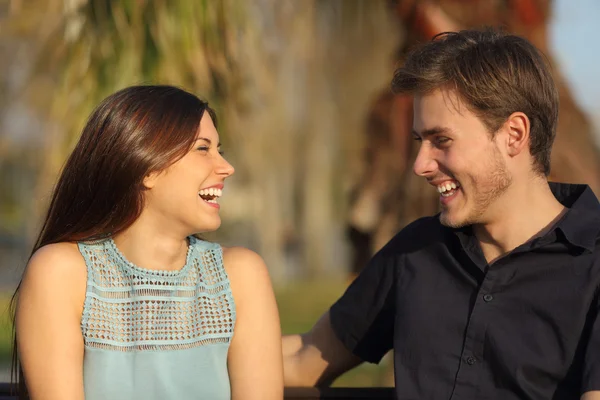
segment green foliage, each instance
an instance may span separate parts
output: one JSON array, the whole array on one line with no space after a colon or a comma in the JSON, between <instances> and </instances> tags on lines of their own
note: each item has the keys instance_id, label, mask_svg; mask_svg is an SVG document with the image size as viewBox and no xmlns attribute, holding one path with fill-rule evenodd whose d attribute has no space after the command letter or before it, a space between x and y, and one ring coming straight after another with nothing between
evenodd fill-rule
<instances>
[{"instance_id":1,"label":"green foliage","mask_svg":"<svg viewBox=\"0 0 600 400\"><path fill-rule=\"evenodd\" d=\"M0 298L0 366L9 366L12 349L12 324L9 311L10 294L3 294Z\"/></svg>"},{"instance_id":2,"label":"green foliage","mask_svg":"<svg viewBox=\"0 0 600 400\"><path fill-rule=\"evenodd\" d=\"M55 169L66 157L92 109L106 96L124 87L136 84L165 83L180 86L208 100L217 108L229 93L236 75L230 49L235 48L233 31L245 26L242 12L244 3L237 0L209 1L169 1L87 0L80 7L63 14L59 24L45 40L33 77L47 76L54 78L56 90L52 91L51 98L37 100L42 105L52 104L47 114L62 123L68 134L58 135L50 168ZM34 84L30 89L38 94Z\"/></svg>"}]
</instances>

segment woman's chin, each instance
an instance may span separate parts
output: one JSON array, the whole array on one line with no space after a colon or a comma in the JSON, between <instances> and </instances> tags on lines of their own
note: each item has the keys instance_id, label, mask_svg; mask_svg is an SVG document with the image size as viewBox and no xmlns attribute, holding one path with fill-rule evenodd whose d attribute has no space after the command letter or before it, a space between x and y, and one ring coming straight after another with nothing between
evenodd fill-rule
<instances>
[{"instance_id":1,"label":"woman's chin","mask_svg":"<svg viewBox=\"0 0 600 400\"><path fill-rule=\"evenodd\" d=\"M198 233L207 233L215 231L221 226L221 219L219 218L211 218L211 221L202 221L202 223L198 224L197 225L195 231Z\"/></svg>"}]
</instances>

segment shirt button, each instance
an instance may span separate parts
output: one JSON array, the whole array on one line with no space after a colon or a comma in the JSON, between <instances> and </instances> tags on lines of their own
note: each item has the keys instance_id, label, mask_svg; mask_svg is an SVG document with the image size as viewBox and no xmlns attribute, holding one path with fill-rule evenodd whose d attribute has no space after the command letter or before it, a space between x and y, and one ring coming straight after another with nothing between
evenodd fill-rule
<instances>
[{"instance_id":1,"label":"shirt button","mask_svg":"<svg viewBox=\"0 0 600 400\"><path fill-rule=\"evenodd\" d=\"M474 365L476 363L476 359L474 357L470 356L466 359L468 365Z\"/></svg>"},{"instance_id":2,"label":"shirt button","mask_svg":"<svg viewBox=\"0 0 600 400\"><path fill-rule=\"evenodd\" d=\"M485 294L483 297L483 298L485 302L489 302L493 300L493 295L489 294Z\"/></svg>"}]
</instances>

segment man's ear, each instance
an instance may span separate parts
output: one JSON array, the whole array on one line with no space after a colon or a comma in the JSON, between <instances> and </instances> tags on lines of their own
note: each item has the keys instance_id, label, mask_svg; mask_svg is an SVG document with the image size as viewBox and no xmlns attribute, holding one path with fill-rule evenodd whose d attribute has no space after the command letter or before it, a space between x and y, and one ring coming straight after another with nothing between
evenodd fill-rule
<instances>
[{"instance_id":1,"label":"man's ear","mask_svg":"<svg viewBox=\"0 0 600 400\"><path fill-rule=\"evenodd\" d=\"M507 134L507 152L509 156L513 157L519 154L523 151L529 149L530 129L530 122L528 117L522 112L514 112L509 116L504 125L505 130Z\"/></svg>"}]
</instances>

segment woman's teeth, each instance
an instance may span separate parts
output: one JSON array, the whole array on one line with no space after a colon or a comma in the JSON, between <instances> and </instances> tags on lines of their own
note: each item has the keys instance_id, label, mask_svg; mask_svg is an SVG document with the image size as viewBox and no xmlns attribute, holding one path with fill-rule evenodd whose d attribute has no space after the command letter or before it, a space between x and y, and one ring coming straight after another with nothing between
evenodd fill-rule
<instances>
[{"instance_id":1,"label":"woman's teeth","mask_svg":"<svg viewBox=\"0 0 600 400\"><path fill-rule=\"evenodd\" d=\"M209 188L207 189L203 189L198 192L200 196L213 196L220 197L222 194L222 190L217 188Z\"/></svg>"},{"instance_id":2,"label":"woman's teeth","mask_svg":"<svg viewBox=\"0 0 600 400\"><path fill-rule=\"evenodd\" d=\"M198 194L204 201L217 204L218 203L217 199L222 196L222 189L214 188L209 188L207 189L203 189L198 192Z\"/></svg>"}]
</instances>

